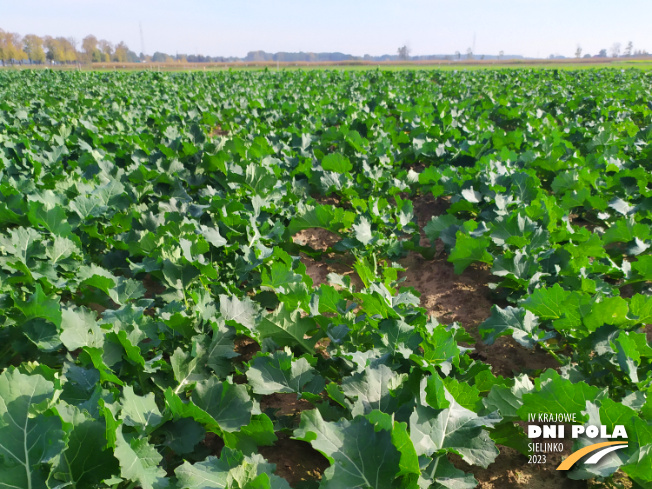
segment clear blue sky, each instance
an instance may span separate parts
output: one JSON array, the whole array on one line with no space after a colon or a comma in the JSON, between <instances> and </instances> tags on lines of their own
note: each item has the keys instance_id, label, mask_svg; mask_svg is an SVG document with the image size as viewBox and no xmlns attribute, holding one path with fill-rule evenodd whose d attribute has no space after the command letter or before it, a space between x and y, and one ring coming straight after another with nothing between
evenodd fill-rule
<instances>
[{"instance_id":1,"label":"clear blue sky","mask_svg":"<svg viewBox=\"0 0 652 489\"><path fill-rule=\"evenodd\" d=\"M349 0L187 0L183 1L161 0L0 0L0 28L17 33L73 37L79 41L89 33L116 43L124 40L135 53L142 51L138 24L142 24L146 54L155 52L241 56L252 50L279 51L339 51L356 55L395 54L398 47L407 43L413 55L463 53L475 43L475 54L496 54L501 50L508 54L545 57L553 53L572 57L579 44L585 53L596 54L602 48L609 49L617 41L623 48L632 40L635 49L652 50L652 0L631 0L624 2L601 0Z\"/></svg>"}]
</instances>

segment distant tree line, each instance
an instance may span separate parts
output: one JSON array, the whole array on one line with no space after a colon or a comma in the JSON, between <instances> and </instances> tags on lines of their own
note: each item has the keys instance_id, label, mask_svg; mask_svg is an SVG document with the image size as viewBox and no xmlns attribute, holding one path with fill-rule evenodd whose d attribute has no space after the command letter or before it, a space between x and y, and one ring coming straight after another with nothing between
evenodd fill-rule
<instances>
[{"instance_id":1,"label":"distant tree line","mask_svg":"<svg viewBox=\"0 0 652 489\"><path fill-rule=\"evenodd\" d=\"M131 51L125 43L121 42L115 45L104 39L97 39L94 35L89 35L84 38L80 45L76 39L71 37L59 37L45 36L41 37L33 34L22 36L16 33L8 32L0 29L0 59L3 65L28 63L33 64L55 63L59 64L101 62L135 62L140 61L142 57Z\"/></svg>"},{"instance_id":2,"label":"distant tree line","mask_svg":"<svg viewBox=\"0 0 652 489\"><path fill-rule=\"evenodd\" d=\"M17 33L9 32L0 29L0 61L2 65L17 64L62 64L104 62L144 62L149 61L162 63L167 62L190 62L195 63L240 61L240 58L230 57L178 54L172 55L156 51L151 57L143 53L137 54L129 48L125 42L114 44L104 39L99 39L93 35L86 36L80 42L72 37L59 37L45 36L41 37L33 34L23 36Z\"/></svg>"},{"instance_id":3,"label":"distant tree line","mask_svg":"<svg viewBox=\"0 0 652 489\"><path fill-rule=\"evenodd\" d=\"M263 51L250 51L244 59L235 59L247 62L273 62L277 61L282 62L330 62L353 61L381 62L404 61L430 61L460 59L459 51L455 56L442 54L411 56L409 47L403 46L397 50L397 54L393 55L386 54L378 56L374 56L367 54L363 56L355 56L338 52L324 52L320 53L306 52L286 52L270 53ZM523 59L522 55L506 55L502 52L499 56L485 55L478 55L482 59L496 59L500 57L504 59ZM468 49L466 54L467 59L474 59L474 54Z\"/></svg>"},{"instance_id":4,"label":"distant tree line","mask_svg":"<svg viewBox=\"0 0 652 489\"><path fill-rule=\"evenodd\" d=\"M104 62L153 62L158 63L181 62L199 63L220 62L332 62L350 61L385 62L409 60L413 61L460 60L462 56L458 50L453 56L444 54L411 56L410 49L407 45L399 47L395 55L372 56L367 54L361 57L337 52L285 52L269 53L261 50L249 52L244 58L232 57L178 54L172 55L157 51L153 55L137 54L128 47L124 41L115 44L103 39L98 39L93 35L85 36L81 42L72 37L39 36L30 34L24 36L0 29L0 61L2 65L27 63L32 64L60 64ZM620 43L614 43L608 53L607 49L601 49L597 55L584 54L579 44L574 54L576 58L602 57L647 56L646 50L635 50L631 40L626 46L622 55ZM466 58L472 60L477 56L481 59L524 59L519 55L505 55L502 50L498 56L490 55L475 55L469 47L466 53ZM551 53L550 58L565 58Z\"/></svg>"},{"instance_id":5,"label":"distant tree line","mask_svg":"<svg viewBox=\"0 0 652 489\"><path fill-rule=\"evenodd\" d=\"M338 52L319 53L309 52L286 52L268 53L264 51L250 51L242 61L249 62L274 61L283 62L325 62L352 61L361 59L362 58Z\"/></svg>"},{"instance_id":6,"label":"distant tree line","mask_svg":"<svg viewBox=\"0 0 652 489\"><path fill-rule=\"evenodd\" d=\"M608 51L606 48L599 50L598 54L592 56L591 54L584 54L583 58L605 58L610 57L614 58L621 57L636 57L649 56L649 53L644 49L634 49L633 41L629 41L626 46L624 51L621 55L621 44L618 42L614 43ZM578 45L575 53L575 57L578 58L582 57L582 47ZM551 54L549 58L559 58L561 57Z\"/></svg>"}]
</instances>

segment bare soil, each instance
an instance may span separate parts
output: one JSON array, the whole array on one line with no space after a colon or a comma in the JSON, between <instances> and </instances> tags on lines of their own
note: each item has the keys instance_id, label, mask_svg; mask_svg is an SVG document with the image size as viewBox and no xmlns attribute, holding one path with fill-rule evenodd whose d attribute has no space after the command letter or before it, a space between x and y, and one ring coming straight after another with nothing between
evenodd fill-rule
<instances>
[{"instance_id":1,"label":"bare soil","mask_svg":"<svg viewBox=\"0 0 652 489\"><path fill-rule=\"evenodd\" d=\"M273 411L276 418L287 416L295 416L305 410L315 409L311 403L304 399L297 399L297 395L294 393L275 393L270 395L264 396L261 400L261 410L265 411L269 410Z\"/></svg>"},{"instance_id":2,"label":"bare soil","mask_svg":"<svg viewBox=\"0 0 652 489\"><path fill-rule=\"evenodd\" d=\"M312 480L320 480L324 471L329 465L327 459L313 448L309 443L291 439L289 434L282 432L276 432L278 439L271 447L260 447L260 453L270 462L276 464L276 473L287 480L293 488L303 481ZM260 405L263 412L272 411L276 419L282 419L282 423L286 425L298 426L300 419L300 413L305 410L315 409L311 403L303 399L297 399L297 395L293 393L277 393L262 397Z\"/></svg>"},{"instance_id":3,"label":"bare soil","mask_svg":"<svg viewBox=\"0 0 652 489\"><path fill-rule=\"evenodd\" d=\"M428 313L444 323L458 322L475 340L473 356L491 365L494 374L510 377L520 373L530 374L549 368L558 369L559 363L546 352L527 349L519 345L510 337L501 337L492 345L484 344L479 333L479 325L489 317L494 300L488 285L492 276L488 267L472 265L460 275L455 274L453 265L446 260L442 242L434 243L436 251L434 260L426 260L418 253L412 253L398 262L406 269L399 277L405 279L401 286L413 288L420 296L420 304ZM531 464L526 457L510 447L498 446L500 453L495 462L485 469L467 464L459 456L451 455L450 459L456 467L474 474L480 489L526 488L531 489L557 488L564 489L594 488L602 488L607 486L593 481L574 481L555 468L570 451L569 445L562 454L546 454L551 459L545 464ZM277 464L277 473L287 479L293 487L302 480L319 479L328 464L326 459L308 445L285 436L280 436L274 447L261 447L261 452L271 461ZM360 287L361 283L354 271L350 257L325 252L341 238L322 229L307 229L296 235L294 240L323 253L320 260L301 254L301 258L315 286L327 282L327 275L332 272L351 277L352 281ZM435 199L429 194L412 199L421 234L421 246L432 246L422 228L435 216L445 213L449 203L444 199ZM278 394L261 400L261 408L275 410L278 416L290 416L298 420L300 412L311 405L305 401L298 401L295 395ZM629 487L627 478L623 476L620 487ZM652 328L648 327L644 329L650 339Z\"/></svg>"},{"instance_id":4,"label":"bare soil","mask_svg":"<svg viewBox=\"0 0 652 489\"><path fill-rule=\"evenodd\" d=\"M306 266L306 272L313 282L313 287L318 287L322 284L328 283L327 276L330 272L349 277L354 285L359 288L362 284L352 267L352 260L350 256L346 256L335 253L324 253L330 248L338 242L341 238L337 235L321 228L313 228L300 231L294 237L294 242L300 244L308 246L314 250L322 252L321 259L313 258L301 253L300 258L301 262Z\"/></svg>"},{"instance_id":5,"label":"bare soil","mask_svg":"<svg viewBox=\"0 0 652 489\"><path fill-rule=\"evenodd\" d=\"M328 460L318 452L307 442L291 439L286 433L280 433L276 442L272 446L262 447L259 448L260 453L270 462L276 464L276 474L286 479L292 488L304 481L315 480L320 480L324 471L329 465Z\"/></svg>"},{"instance_id":6,"label":"bare soil","mask_svg":"<svg viewBox=\"0 0 652 489\"><path fill-rule=\"evenodd\" d=\"M305 229L297 233L293 238L294 242L300 244L308 246L317 251L325 251L336 244L341 238L336 234L321 228L311 228L309 229Z\"/></svg>"},{"instance_id":7,"label":"bare soil","mask_svg":"<svg viewBox=\"0 0 652 489\"><path fill-rule=\"evenodd\" d=\"M455 456L450 456L451 460L456 467L468 473L472 473L479 483L477 489L579 489L587 487L586 481L578 481L566 478L565 472L559 472L554 469L571 451L567 450L559 454L547 454L548 458L552 458L556 460L550 460L545 464L528 464L528 457L522 455L512 448L499 446L500 453L494 462L486 469L476 466L471 466Z\"/></svg>"},{"instance_id":8,"label":"bare soil","mask_svg":"<svg viewBox=\"0 0 652 489\"><path fill-rule=\"evenodd\" d=\"M557 361L544 351L530 350L519 345L510 337L502 337L496 340L494 344L488 345L482 341L478 328L480 324L490 316L492 303L488 283L491 276L488 267L472 266L459 276L455 274L453 265L442 256L427 260L417 253L411 253L399 263L407 270L402 275L406 280L401 285L414 288L420 295L421 305L430 314L446 325L457 321L475 340L475 356L491 366L494 374L510 377L520 373L559 367Z\"/></svg>"}]
</instances>

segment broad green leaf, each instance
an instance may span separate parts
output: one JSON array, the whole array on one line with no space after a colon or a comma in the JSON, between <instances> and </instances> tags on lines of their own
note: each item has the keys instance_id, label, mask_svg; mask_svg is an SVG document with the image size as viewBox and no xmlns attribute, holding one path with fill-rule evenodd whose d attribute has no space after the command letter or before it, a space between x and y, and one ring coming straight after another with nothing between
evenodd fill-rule
<instances>
[{"instance_id":1,"label":"broad green leaf","mask_svg":"<svg viewBox=\"0 0 652 489\"><path fill-rule=\"evenodd\" d=\"M559 319L564 315L568 307L565 302L571 294L571 292L564 290L559 284L555 284L552 288L541 288L537 289L523 302L523 306L541 319Z\"/></svg>"},{"instance_id":2,"label":"broad green leaf","mask_svg":"<svg viewBox=\"0 0 652 489\"><path fill-rule=\"evenodd\" d=\"M156 404L154 393L149 393L143 397L135 394L132 386L126 386L123 391L123 396L121 418L123 421L124 425L136 427L142 433L150 433L160 425L164 419Z\"/></svg>"},{"instance_id":3,"label":"broad green leaf","mask_svg":"<svg viewBox=\"0 0 652 489\"><path fill-rule=\"evenodd\" d=\"M424 406L417 406L410 417L410 435L418 455L431 456L440 450L457 453L461 455L464 460L473 465L478 465L485 468L494 461L499 452L490 438L486 429L492 427L502 419L498 415L481 416L459 405L452 397L448 397L450 404L448 408L437 410Z\"/></svg>"},{"instance_id":4,"label":"broad green leaf","mask_svg":"<svg viewBox=\"0 0 652 489\"><path fill-rule=\"evenodd\" d=\"M104 344L104 334L101 328L97 323L94 313L84 308L80 308L74 309L65 307L62 311L61 333L60 337L63 344L70 352L85 347L102 348Z\"/></svg>"},{"instance_id":5,"label":"broad green leaf","mask_svg":"<svg viewBox=\"0 0 652 489\"><path fill-rule=\"evenodd\" d=\"M232 359L238 356L234 349L234 343L235 333L234 328L221 324L212 323L213 334L211 342L207 349L206 354L207 358L206 365L212 369L218 377L225 377L230 374L233 369Z\"/></svg>"},{"instance_id":6,"label":"broad green leaf","mask_svg":"<svg viewBox=\"0 0 652 489\"><path fill-rule=\"evenodd\" d=\"M184 400L170 388L167 388L164 393L167 408L174 419L178 420L186 418L190 418L194 420L207 430L220 435L222 434L222 430L215 419L208 413L196 405L190 400Z\"/></svg>"},{"instance_id":7,"label":"broad green leaf","mask_svg":"<svg viewBox=\"0 0 652 489\"><path fill-rule=\"evenodd\" d=\"M107 270L93 264L89 266L82 266L79 271L78 276L80 280L80 283L91 286L103 291L108 295L113 287L115 287L118 279L111 273Z\"/></svg>"},{"instance_id":8,"label":"broad green leaf","mask_svg":"<svg viewBox=\"0 0 652 489\"><path fill-rule=\"evenodd\" d=\"M134 438L130 437L126 439L122 432L122 428L118 428L116 435L116 447L114 453L120 464L121 474L125 479L139 483L142 489L163 489L169 487L169 479L166 478L166 472L160 465L163 458L155 448L155 447L148 443L147 438Z\"/></svg>"},{"instance_id":9,"label":"broad green leaf","mask_svg":"<svg viewBox=\"0 0 652 489\"><path fill-rule=\"evenodd\" d=\"M321 164L322 168L327 171L333 171L337 173L346 173L351 171L353 167L352 165L346 157L338 153L332 153L327 155L322 159Z\"/></svg>"},{"instance_id":10,"label":"broad green leaf","mask_svg":"<svg viewBox=\"0 0 652 489\"><path fill-rule=\"evenodd\" d=\"M260 354L253 359L246 373L249 385L251 385L254 393L262 395L267 395L275 393L302 393L308 384L309 392L317 394L323 389L324 383L322 379L319 383L313 382L320 378L305 358L294 359L289 347L282 351L277 351L269 355Z\"/></svg>"},{"instance_id":11,"label":"broad green leaf","mask_svg":"<svg viewBox=\"0 0 652 489\"><path fill-rule=\"evenodd\" d=\"M359 241L365 246L371 243L374 239L373 232L371 228L371 224L366 217L361 217L358 223L352 226L354 233L355 238Z\"/></svg>"},{"instance_id":12,"label":"broad green leaf","mask_svg":"<svg viewBox=\"0 0 652 489\"><path fill-rule=\"evenodd\" d=\"M429 223L424 228L424 232L433 245L437 239L441 238L444 243L448 246L451 247L455 245L455 240L456 232L462 224L462 222L454 216L450 214L445 214L433 217Z\"/></svg>"},{"instance_id":13,"label":"broad green leaf","mask_svg":"<svg viewBox=\"0 0 652 489\"><path fill-rule=\"evenodd\" d=\"M229 482L229 472L232 467L227 457L218 458L210 455L206 460L192 464L186 461L179 467L175 469L175 473L179 481L179 489L227 489Z\"/></svg>"},{"instance_id":14,"label":"broad green leaf","mask_svg":"<svg viewBox=\"0 0 652 489\"><path fill-rule=\"evenodd\" d=\"M198 357L193 357L188 353L183 351L179 346L170 357L170 364L172 368L177 385L174 391L177 394L192 386L196 382L208 379L208 373Z\"/></svg>"},{"instance_id":15,"label":"broad green leaf","mask_svg":"<svg viewBox=\"0 0 652 489\"><path fill-rule=\"evenodd\" d=\"M542 342L552 337L553 333L549 332L545 332L538 327L538 322L536 316L530 312L522 308L516 308L509 306L503 309L495 305L491 309L491 316L479 326L479 330L485 342L490 345L499 337L506 335L511 333L515 341L527 348L533 348L537 343Z\"/></svg>"},{"instance_id":16,"label":"broad green leaf","mask_svg":"<svg viewBox=\"0 0 652 489\"><path fill-rule=\"evenodd\" d=\"M10 238L8 239L4 236L0 234L0 247L3 247L5 252L15 257L24 265L29 266L33 258L41 255L42 245L42 235L32 228L17 227L9 231Z\"/></svg>"},{"instance_id":17,"label":"broad green leaf","mask_svg":"<svg viewBox=\"0 0 652 489\"><path fill-rule=\"evenodd\" d=\"M224 442L227 447L237 449L246 454L258 453L258 446L269 446L278 440L274 430L275 430L274 424L266 414L260 414L258 415L253 415L249 424L237 431L229 432L224 432L222 435Z\"/></svg>"},{"instance_id":18,"label":"broad green leaf","mask_svg":"<svg viewBox=\"0 0 652 489\"><path fill-rule=\"evenodd\" d=\"M35 287L35 292L31 295L27 301L23 301L14 295L14 302L16 307L22 312L26 319L41 318L53 323L57 328L61 326L62 318L62 314L60 306L60 298L57 296L53 297L45 294L40 284L38 282Z\"/></svg>"},{"instance_id":19,"label":"broad green leaf","mask_svg":"<svg viewBox=\"0 0 652 489\"><path fill-rule=\"evenodd\" d=\"M206 240L210 244L217 248L220 248L228 244L228 242L225 238L221 236L218 227L210 227L202 225L198 228L201 230L201 234Z\"/></svg>"},{"instance_id":20,"label":"broad green leaf","mask_svg":"<svg viewBox=\"0 0 652 489\"><path fill-rule=\"evenodd\" d=\"M88 357L93 365L100 373L100 380L112 382L118 385L125 385L125 383L118 377L115 374L106 364L103 357L103 351L101 348L93 347L83 347L84 352Z\"/></svg>"},{"instance_id":21,"label":"broad green leaf","mask_svg":"<svg viewBox=\"0 0 652 489\"><path fill-rule=\"evenodd\" d=\"M46 248L46 254L53 265L60 261L64 260L74 254L79 253L79 249L73 241L65 237L57 236L54 237L52 245Z\"/></svg>"},{"instance_id":22,"label":"broad green leaf","mask_svg":"<svg viewBox=\"0 0 652 489\"><path fill-rule=\"evenodd\" d=\"M123 305L130 301L143 297L146 291L142 283L138 281L118 276L117 285L109 290L108 294L114 302L120 305Z\"/></svg>"},{"instance_id":23,"label":"broad green leaf","mask_svg":"<svg viewBox=\"0 0 652 489\"><path fill-rule=\"evenodd\" d=\"M630 312L627 318L635 320L638 323L645 325L652 324L652 297L641 294L635 294L630 300L629 308Z\"/></svg>"},{"instance_id":24,"label":"broad green leaf","mask_svg":"<svg viewBox=\"0 0 652 489\"><path fill-rule=\"evenodd\" d=\"M59 349L62 344L59 337L59 332L54 324L40 318L36 318L26 322L22 326L22 333L41 350L47 352L51 352Z\"/></svg>"},{"instance_id":25,"label":"broad green leaf","mask_svg":"<svg viewBox=\"0 0 652 489\"><path fill-rule=\"evenodd\" d=\"M447 329L442 325L438 325L429 336L426 336L420 345L423 349L423 355L414 354L409 358L425 367L432 366L437 366L441 368L446 372L450 371L451 366L458 363L460 354L460 349L453 333Z\"/></svg>"},{"instance_id":26,"label":"broad green leaf","mask_svg":"<svg viewBox=\"0 0 652 489\"><path fill-rule=\"evenodd\" d=\"M49 471L48 462L65 448L64 435L60 418L56 416L43 414L43 409L54 397L54 385L38 374L26 375L10 367L0 375L0 459L0 488L5 489L28 488L45 489L45 478Z\"/></svg>"},{"instance_id":27,"label":"broad green leaf","mask_svg":"<svg viewBox=\"0 0 652 489\"><path fill-rule=\"evenodd\" d=\"M28 218L35 228L39 229L44 229L57 236L66 237L72 235L72 229L65 209L58 205L48 208L40 202L33 201L29 203Z\"/></svg>"},{"instance_id":28,"label":"broad green leaf","mask_svg":"<svg viewBox=\"0 0 652 489\"><path fill-rule=\"evenodd\" d=\"M226 322L232 321L243 326L249 330L253 330L259 314L259 307L247 297L241 300L235 296L231 297L220 295L220 312Z\"/></svg>"},{"instance_id":29,"label":"broad green leaf","mask_svg":"<svg viewBox=\"0 0 652 489\"><path fill-rule=\"evenodd\" d=\"M268 287L279 291L283 293L286 287L293 283L302 281L302 277L294 272L290 264L278 261L274 261L268 271L266 268L261 271L261 287Z\"/></svg>"},{"instance_id":30,"label":"broad green leaf","mask_svg":"<svg viewBox=\"0 0 652 489\"><path fill-rule=\"evenodd\" d=\"M245 386L219 381L214 376L209 379L197 383L191 397L194 404L207 413L215 420L222 430L230 432L237 430L250 422L253 405Z\"/></svg>"},{"instance_id":31,"label":"broad green leaf","mask_svg":"<svg viewBox=\"0 0 652 489\"><path fill-rule=\"evenodd\" d=\"M191 418L183 418L176 421L172 421L167 423L157 430L157 434L162 434L166 439L162 442L176 453L182 455L192 453L197 445L205 438L206 432L202 426Z\"/></svg>"},{"instance_id":32,"label":"broad green leaf","mask_svg":"<svg viewBox=\"0 0 652 489\"><path fill-rule=\"evenodd\" d=\"M326 314L330 313L335 314L339 314L346 309L346 302L337 290L333 286L326 284L322 284L319 288L317 295L319 298L318 310L320 314Z\"/></svg>"},{"instance_id":33,"label":"broad green leaf","mask_svg":"<svg viewBox=\"0 0 652 489\"><path fill-rule=\"evenodd\" d=\"M251 456L243 456L241 452L227 447L222 450L220 458L212 456L203 461L192 464L186 462L174 471L179 481L179 489L221 489L232 488L255 489L290 489L289 483L272 473L274 466L266 462L258 453Z\"/></svg>"},{"instance_id":34,"label":"broad green leaf","mask_svg":"<svg viewBox=\"0 0 652 489\"><path fill-rule=\"evenodd\" d=\"M522 405L522 400L523 394L527 393L533 390L534 386L527 375L523 374L515 378L513 386L509 387L497 384L493 386L486 397L483 402L485 407L490 411L498 411L502 417L508 419L518 419L517 411Z\"/></svg>"},{"instance_id":35,"label":"broad green leaf","mask_svg":"<svg viewBox=\"0 0 652 489\"><path fill-rule=\"evenodd\" d=\"M106 448L107 443L105 423L91 418L81 411L75 409L73 419L73 428L69 435L66 448L60 456L58 465L53 469L54 477L59 480L72 483L73 487L96 487L104 480L118 473L118 462L110 449Z\"/></svg>"},{"instance_id":36,"label":"broad green leaf","mask_svg":"<svg viewBox=\"0 0 652 489\"><path fill-rule=\"evenodd\" d=\"M314 319L307 317L301 317L300 310L295 310L291 312L282 304L277 310L263 317L257 325L256 330L260 335L261 338L271 338L274 342L280 346L288 346L292 347L299 346L307 352L314 353L314 345L320 336L318 334L311 337L307 337L310 332L318 328L318 326Z\"/></svg>"},{"instance_id":37,"label":"broad green leaf","mask_svg":"<svg viewBox=\"0 0 652 489\"><path fill-rule=\"evenodd\" d=\"M292 219L288 227L288 233L292 236L304 229L315 228L322 228L337 233L344 229L349 229L355 220L356 214L338 207L326 205L319 205L300 216Z\"/></svg>"},{"instance_id":38,"label":"broad green leaf","mask_svg":"<svg viewBox=\"0 0 652 489\"><path fill-rule=\"evenodd\" d=\"M407 359L412 355L422 341L422 337L417 333L415 328L402 320L391 319L387 319L382 321L379 325L378 331L380 335L377 347L381 349L385 348L393 354L398 354Z\"/></svg>"},{"instance_id":39,"label":"broad green leaf","mask_svg":"<svg viewBox=\"0 0 652 489\"><path fill-rule=\"evenodd\" d=\"M486 237L473 237L459 230L456 235L456 240L455 245L449 256L448 260L454 264L455 274L461 274L470 265L475 262L482 262L491 265L493 261L493 257L488 251L490 240Z\"/></svg>"},{"instance_id":40,"label":"broad green leaf","mask_svg":"<svg viewBox=\"0 0 652 489\"><path fill-rule=\"evenodd\" d=\"M640 447L630 458L627 462L627 464L621 467L624 473L628 475L642 487L649 483L652 479L652 444L647 444L647 445Z\"/></svg>"},{"instance_id":41,"label":"broad green leaf","mask_svg":"<svg viewBox=\"0 0 652 489\"><path fill-rule=\"evenodd\" d=\"M606 297L600 302L593 302L590 313L583 318L583 322L589 331L594 331L604 324L609 324L618 326L627 322L627 314L629 309L627 301L621 297Z\"/></svg>"},{"instance_id":42,"label":"broad green leaf","mask_svg":"<svg viewBox=\"0 0 652 489\"><path fill-rule=\"evenodd\" d=\"M446 455L439 455L432 458L428 457L421 457L422 462L421 474L419 481L419 487L425 489L472 489L478 486L478 481L474 478L472 474L467 474L460 470L454 467L452 463L446 458Z\"/></svg>"},{"instance_id":43,"label":"broad green leaf","mask_svg":"<svg viewBox=\"0 0 652 489\"><path fill-rule=\"evenodd\" d=\"M569 380L563 378L555 371L549 368L535 382L535 388L533 392L523 394L522 399L523 404L517 412L521 419L526 420L528 414L539 413L563 413L576 414L578 420L582 418L582 412L585 408L587 401L595 402L600 391L597 387L591 386L584 382L573 383Z\"/></svg>"},{"instance_id":44,"label":"broad green leaf","mask_svg":"<svg viewBox=\"0 0 652 489\"><path fill-rule=\"evenodd\" d=\"M376 489L383 489L400 486L396 476L399 471L400 454L392 442L391 433L383 429L376 431L371 423L363 417L356 417L353 421L343 420L336 422L325 422L318 410L302 411L300 427L294 431L296 439L307 441L330 461L331 465L324 473L320 487L324 489L335 489L360 487Z\"/></svg>"},{"instance_id":45,"label":"broad green leaf","mask_svg":"<svg viewBox=\"0 0 652 489\"><path fill-rule=\"evenodd\" d=\"M453 377L446 377L444 380L444 385L447 391L458 404L465 408L475 412L479 412L482 406L479 390L474 386L468 383L459 381Z\"/></svg>"},{"instance_id":46,"label":"broad green leaf","mask_svg":"<svg viewBox=\"0 0 652 489\"><path fill-rule=\"evenodd\" d=\"M489 432L491 439L498 445L506 446L516 450L523 455L527 455L531 453L529 445L532 441L532 439L528 438L522 427L511 421L506 421L500 423L493 428Z\"/></svg>"},{"instance_id":47,"label":"broad green leaf","mask_svg":"<svg viewBox=\"0 0 652 489\"><path fill-rule=\"evenodd\" d=\"M353 407L351 411L352 416L368 414L374 409L384 413L393 414L399 407L399 402L394 391L399 389L407 376L406 374L398 374L385 365L381 364L345 378L341 384L343 393L352 401Z\"/></svg>"}]
</instances>

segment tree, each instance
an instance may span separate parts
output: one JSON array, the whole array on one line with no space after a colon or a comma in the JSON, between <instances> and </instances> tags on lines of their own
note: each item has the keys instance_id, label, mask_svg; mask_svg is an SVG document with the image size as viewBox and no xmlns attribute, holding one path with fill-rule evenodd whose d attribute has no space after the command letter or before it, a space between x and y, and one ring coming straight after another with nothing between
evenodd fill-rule
<instances>
[{"instance_id":1,"label":"tree","mask_svg":"<svg viewBox=\"0 0 652 489\"><path fill-rule=\"evenodd\" d=\"M127 62L132 63L136 63L141 61L139 55L137 54L133 51L128 49L126 57L127 58Z\"/></svg>"},{"instance_id":2,"label":"tree","mask_svg":"<svg viewBox=\"0 0 652 489\"><path fill-rule=\"evenodd\" d=\"M113 48L112 44L108 41L104 40L100 40L98 43L99 48L101 52L101 61L106 62L110 62L112 57Z\"/></svg>"},{"instance_id":3,"label":"tree","mask_svg":"<svg viewBox=\"0 0 652 489\"><path fill-rule=\"evenodd\" d=\"M44 39L44 43L47 49L46 56L47 59L58 63L69 63L77 60L76 41L72 38L67 38L61 37L53 38L47 35Z\"/></svg>"},{"instance_id":4,"label":"tree","mask_svg":"<svg viewBox=\"0 0 652 489\"><path fill-rule=\"evenodd\" d=\"M605 49L601 49L599 52L598 57L607 57L607 50Z\"/></svg>"},{"instance_id":5,"label":"tree","mask_svg":"<svg viewBox=\"0 0 652 489\"><path fill-rule=\"evenodd\" d=\"M172 59L171 58L170 56L164 53L158 51L153 54L152 58L152 62L167 62Z\"/></svg>"},{"instance_id":6,"label":"tree","mask_svg":"<svg viewBox=\"0 0 652 489\"><path fill-rule=\"evenodd\" d=\"M44 43L43 39L36 35L32 34L29 34L24 37L23 42L23 49L31 63L44 63L46 59L45 54L43 47Z\"/></svg>"},{"instance_id":7,"label":"tree","mask_svg":"<svg viewBox=\"0 0 652 489\"><path fill-rule=\"evenodd\" d=\"M466 55L467 59L470 60L474 59L474 57L473 52L471 47L467 48Z\"/></svg>"},{"instance_id":8,"label":"tree","mask_svg":"<svg viewBox=\"0 0 652 489\"><path fill-rule=\"evenodd\" d=\"M398 56L400 60L409 60L410 56L410 48L406 45L405 45L398 48Z\"/></svg>"},{"instance_id":9,"label":"tree","mask_svg":"<svg viewBox=\"0 0 652 489\"><path fill-rule=\"evenodd\" d=\"M72 37L66 38L61 38L62 46L63 44L64 50L65 62L73 62L77 61L78 57L77 48L76 48L78 43L76 39Z\"/></svg>"},{"instance_id":10,"label":"tree","mask_svg":"<svg viewBox=\"0 0 652 489\"><path fill-rule=\"evenodd\" d=\"M575 52L575 56L576 58L580 58L582 53L582 49L580 45L578 45L576 50Z\"/></svg>"},{"instance_id":11,"label":"tree","mask_svg":"<svg viewBox=\"0 0 652 489\"><path fill-rule=\"evenodd\" d=\"M624 56L631 56L633 51L633 42L631 41L629 41L625 49Z\"/></svg>"},{"instance_id":12,"label":"tree","mask_svg":"<svg viewBox=\"0 0 652 489\"><path fill-rule=\"evenodd\" d=\"M84 56L86 62L98 62L102 60L102 54L98 46L98 42L97 38L93 35L87 35L82 41L82 49Z\"/></svg>"},{"instance_id":13,"label":"tree","mask_svg":"<svg viewBox=\"0 0 652 489\"><path fill-rule=\"evenodd\" d=\"M621 48L621 44L617 42L613 44L610 50L611 57L618 57L620 54Z\"/></svg>"},{"instance_id":14,"label":"tree","mask_svg":"<svg viewBox=\"0 0 652 489\"><path fill-rule=\"evenodd\" d=\"M458 51L456 51L455 54L456 59L459 59L457 60L461 59L461 53Z\"/></svg>"},{"instance_id":15,"label":"tree","mask_svg":"<svg viewBox=\"0 0 652 489\"><path fill-rule=\"evenodd\" d=\"M54 39L50 36L44 36L43 41L46 53L46 60L50 62L54 62L54 52L53 48L54 44Z\"/></svg>"},{"instance_id":16,"label":"tree","mask_svg":"<svg viewBox=\"0 0 652 489\"><path fill-rule=\"evenodd\" d=\"M5 66L9 62L13 64L16 60L19 62L28 58L22 47L22 40L18 34L7 32L0 30L0 58Z\"/></svg>"},{"instance_id":17,"label":"tree","mask_svg":"<svg viewBox=\"0 0 652 489\"><path fill-rule=\"evenodd\" d=\"M499 50L498 59L500 59L504 56L504 52L502 49L500 52Z\"/></svg>"},{"instance_id":18,"label":"tree","mask_svg":"<svg viewBox=\"0 0 652 489\"><path fill-rule=\"evenodd\" d=\"M122 41L116 45L113 54L113 61L120 62L127 62L127 56L129 49L127 45Z\"/></svg>"}]
</instances>

